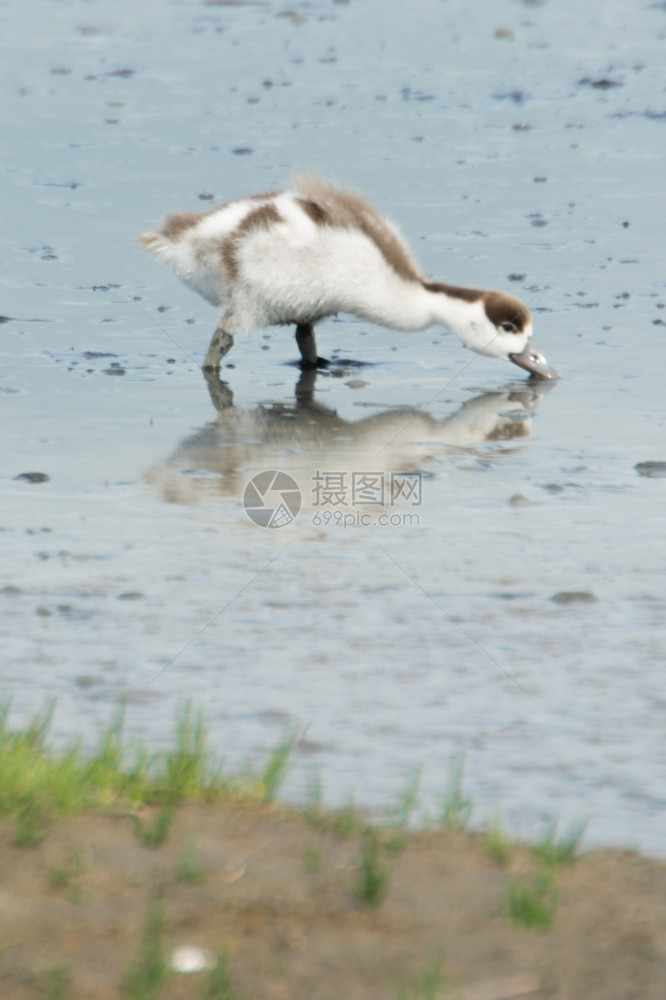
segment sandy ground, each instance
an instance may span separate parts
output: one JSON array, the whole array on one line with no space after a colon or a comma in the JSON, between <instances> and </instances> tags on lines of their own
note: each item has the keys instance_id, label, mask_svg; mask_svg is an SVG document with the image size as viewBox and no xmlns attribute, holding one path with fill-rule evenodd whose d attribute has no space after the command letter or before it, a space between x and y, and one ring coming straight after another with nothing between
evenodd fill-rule
<instances>
[{"instance_id":1,"label":"sandy ground","mask_svg":"<svg viewBox=\"0 0 666 1000\"><path fill-rule=\"evenodd\" d=\"M502 912L502 899L510 880L535 871L535 860L526 848L517 848L503 867L487 855L480 836L458 831L427 831L408 834L402 850L384 854L391 871L388 893L375 909L359 902L354 891L361 846L360 835L347 836L308 822L298 813L282 809L217 806L179 807L170 834L158 848L147 847L138 839L130 816L84 815L62 823L35 847L16 846L11 826L0 826L0 996L5 1000L51 997L105 1000L122 996L128 967L138 958L151 900L161 899L164 947L169 957L176 947L193 946L229 954L231 991L213 995L246 1000L397 1000L403 986L406 998L447 997L472 1000L518 997L570 1000L663 1000L666 980L666 864L620 851L594 851L556 872L559 902L552 928L544 932L514 928ZM177 973L162 992L146 994L172 1000L203 996L207 973ZM442 953L443 983L434 994L425 992L423 977ZM177 871L189 849L200 871L199 883L184 882Z\"/></svg>"}]
</instances>

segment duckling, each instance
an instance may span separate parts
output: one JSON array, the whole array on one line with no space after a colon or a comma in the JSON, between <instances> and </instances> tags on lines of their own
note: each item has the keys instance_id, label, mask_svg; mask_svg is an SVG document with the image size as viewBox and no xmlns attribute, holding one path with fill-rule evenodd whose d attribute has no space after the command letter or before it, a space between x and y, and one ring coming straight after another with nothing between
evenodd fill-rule
<instances>
[{"instance_id":1,"label":"duckling","mask_svg":"<svg viewBox=\"0 0 666 1000\"><path fill-rule=\"evenodd\" d=\"M357 192L308 172L297 174L287 189L235 199L203 213L177 212L168 214L160 228L138 238L147 249L171 265L178 277L223 312L211 341L203 368L216 371L238 335L268 325L293 325L303 368L327 363L318 357L313 327L324 318L342 312L393 329L417 331L439 323L458 337L464 346L480 354L508 360L540 379L558 379L559 375L533 346L531 312L518 298L499 291L468 288L430 280L422 272L396 227L382 216Z\"/></svg>"}]
</instances>

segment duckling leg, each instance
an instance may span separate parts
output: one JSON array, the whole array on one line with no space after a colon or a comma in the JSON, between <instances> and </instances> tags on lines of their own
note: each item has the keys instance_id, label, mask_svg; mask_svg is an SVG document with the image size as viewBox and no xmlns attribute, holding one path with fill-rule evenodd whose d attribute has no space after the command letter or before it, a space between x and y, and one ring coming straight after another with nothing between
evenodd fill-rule
<instances>
[{"instance_id":1,"label":"duckling leg","mask_svg":"<svg viewBox=\"0 0 666 1000\"><path fill-rule=\"evenodd\" d=\"M204 370L211 370L218 371L221 359L226 355L233 345L233 338L220 324L213 335L203 366Z\"/></svg>"},{"instance_id":2,"label":"duckling leg","mask_svg":"<svg viewBox=\"0 0 666 1000\"><path fill-rule=\"evenodd\" d=\"M296 339L304 367L316 367L317 363L317 351L313 328L310 324L303 325L299 324L296 328Z\"/></svg>"},{"instance_id":3,"label":"duckling leg","mask_svg":"<svg viewBox=\"0 0 666 1000\"><path fill-rule=\"evenodd\" d=\"M298 324L296 330L296 340L302 359L301 363L303 368L328 367L328 360L318 357L314 332L313 328L311 324Z\"/></svg>"}]
</instances>

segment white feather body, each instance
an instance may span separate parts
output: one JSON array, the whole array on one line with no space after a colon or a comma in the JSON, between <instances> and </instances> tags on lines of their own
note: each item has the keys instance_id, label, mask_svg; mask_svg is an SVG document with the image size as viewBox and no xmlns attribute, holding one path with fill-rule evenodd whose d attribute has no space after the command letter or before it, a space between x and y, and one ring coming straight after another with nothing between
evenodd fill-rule
<instances>
[{"instance_id":1,"label":"white feather body","mask_svg":"<svg viewBox=\"0 0 666 1000\"><path fill-rule=\"evenodd\" d=\"M179 278L223 312L219 326L233 337L257 327L291 323L311 327L326 316L348 313L386 327L408 331L420 330L437 323L449 328L470 350L505 359L524 350L533 332L528 309L516 299L498 292L484 292L429 282L416 264L395 225L378 215L356 192L334 186L315 175L297 175L293 188L286 191L235 200L203 214L177 213L167 217L163 228L141 238L150 250L172 266ZM491 319L489 297L494 297L494 315L501 318Z\"/></svg>"}]
</instances>

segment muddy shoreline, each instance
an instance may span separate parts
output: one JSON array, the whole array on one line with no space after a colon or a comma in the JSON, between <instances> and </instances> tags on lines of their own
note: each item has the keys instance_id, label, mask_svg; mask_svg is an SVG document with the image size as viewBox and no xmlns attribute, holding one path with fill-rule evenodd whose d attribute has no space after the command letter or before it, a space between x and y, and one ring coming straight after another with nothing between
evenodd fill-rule
<instances>
[{"instance_id":1,"label":"muddy shoreline","mask_svg":"<svg viewBox=\"0 0 666 1000\"><path fill-rule=\"evenodd\" d=\"M167 838L156 848L141 842L133 814L83 815L63 821L37 846L16 846L11 824L0 825L0 869L4 873L0 902L0 993L13 1000L52 996L98 1000L134 996L170 999L210 996L295 1000L381 1000L403 996L493 1000L520 995L534 1000L582 998L589 1000L660 1000L666 978L666 864L625 851L592 851L555 871L556 909L550 928L541 931L514 926L504 905L509 884L534 881L539 869L528 846L513 846L505 858L492 857L482 835L442 828L401 835L393 844L386 829L382 835L381 867L388 874L385 896L371 905L359 895L359 865L367 832L347 824L342 814L321 812L313 817L281 806L179 805ZM153 992L131 993L131 978L146 960L146 935L151 920L159 924L152 944L168 967L175 949L190 947L205 955L224 956L226 992L213 992L210 972L169 973ZM155 823L159 810L143 808L140 814L144 830Z\"/></svg>"}]
</instances>

